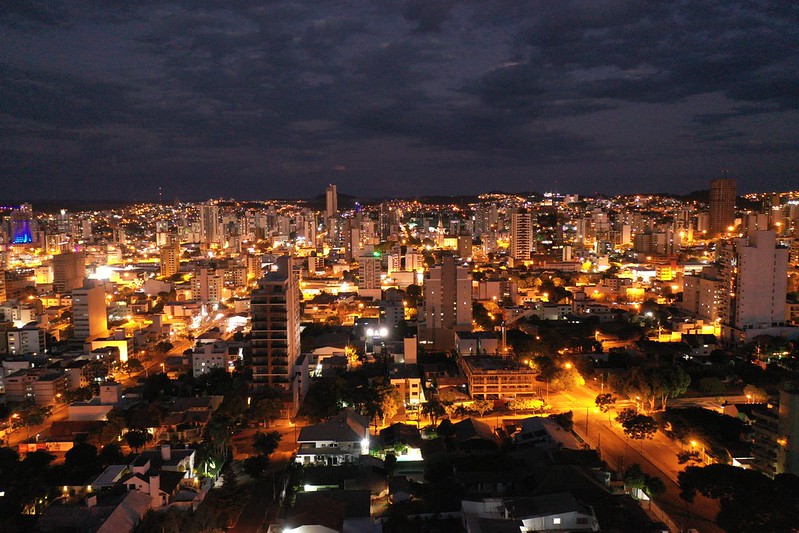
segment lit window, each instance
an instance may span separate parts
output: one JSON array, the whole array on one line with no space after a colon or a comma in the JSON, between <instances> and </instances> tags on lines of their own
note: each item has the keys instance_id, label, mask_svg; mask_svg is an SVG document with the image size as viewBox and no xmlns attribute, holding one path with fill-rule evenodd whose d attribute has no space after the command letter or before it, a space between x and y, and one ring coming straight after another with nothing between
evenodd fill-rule
<instances>
[{"instance_id":1,"label":"lit window","mask_svg":"<svg viewBox=\"0 0 799 533\"><path fill-rule=\"evenodd\" d=\"M556 525L560 525L561 523L561 518L557 517L553 518L553 524Z\"/></svg>"}]
</instances>

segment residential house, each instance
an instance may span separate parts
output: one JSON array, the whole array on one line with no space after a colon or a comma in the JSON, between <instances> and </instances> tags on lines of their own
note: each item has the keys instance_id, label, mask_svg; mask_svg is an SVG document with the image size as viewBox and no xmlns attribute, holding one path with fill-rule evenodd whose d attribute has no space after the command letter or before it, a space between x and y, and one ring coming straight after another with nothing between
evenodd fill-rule
<instances>
[{"instance_id":1,"label":"residential house","mask_svg":"<svg viewBox=\"0 0 799 533\"><path fill-rule=\"evenodd\" d=\"M305 464L338 465L355 462L359 459L360 455L368 454L369 448L369 422L367 418L360 415L349 409L325 422L308 426L302 428L297 440L299 447L295 461Z\"/></svg>"}]
</instances>

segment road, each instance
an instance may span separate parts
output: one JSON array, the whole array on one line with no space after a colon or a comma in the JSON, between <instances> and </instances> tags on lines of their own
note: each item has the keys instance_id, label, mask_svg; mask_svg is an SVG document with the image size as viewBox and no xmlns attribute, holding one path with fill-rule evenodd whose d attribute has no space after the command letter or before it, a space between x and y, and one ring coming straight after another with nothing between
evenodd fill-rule
<instances>
[{"instance_id":1,"label":"road","mask_svg":"<svg viewBox=\"0 0 799 533\"><path fill-rule=\"evenodd\" d=\"M666 486L666 493L657 499L657 503L674 521L678 527L696 529L702 533L723 533L722 529L716 525L714 521L719 509L717 501L698 496L690 507L679 496L680 491L677 481L677 476L684 466L678 464L677 455L679 448L661 432L656 433L655 438L644 442L634 441L626 436L619 425L605 414L594 412L596 392L588 387L580 387L567 393L550 394L550 402L557 411L572 410L574 414L574 430L593 448L599 450L601 457L612 467L622 470L637 462L644 472L651 476L659 476ZM616 407L627 407L622 404Z\"/></svg>"},{"instance_id":2,"label":"road","mask_svg":"<svg viewBox=\"0 0 799 533\"><path fill-rule=\"evenodd\" d=\"M56 404L51 414L42 424L29 428L21 428L13 431L8 435L7 446L14 448L19 444L38 434L40 441L44 441L49 434L53 422L59 421L67 419L68 413L67 406L62 404Z\"/></svg>"}]
</instances>

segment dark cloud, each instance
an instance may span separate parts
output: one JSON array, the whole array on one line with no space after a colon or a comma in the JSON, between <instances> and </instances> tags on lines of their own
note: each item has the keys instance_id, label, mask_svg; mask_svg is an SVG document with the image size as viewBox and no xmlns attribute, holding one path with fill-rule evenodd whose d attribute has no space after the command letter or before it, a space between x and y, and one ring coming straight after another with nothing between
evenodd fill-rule
<instances>
[{"instance_id":1,"label":"dark cloud","mask_svg":"<svg viewBox=\"0 0 799 533\"><path fill-rule=\"evenodd\" d=\"M616 188L659 188L664 179L676 185L699 179L704 187L712 166L745 168L757 177L776 172L773 183L784 183L797 162L799 98L799 8L792 3L597 0L496 2L488 0L379 2L284 1L264 3L200 0L179 3L141 1L112 6L101 1L4 3L0 10L0 45L5 53L0 69L0 133L6 194L27 194L29 180L47 177L44 195L76 191L102 196L112 194L98 185L117 179L119 194L134 195L159 182L182 197L304 195L330 178L370 195L402 183L417 187L413 194L450 191L453 184L475 192L485 188L480 168L496 182L491 188L542 188L551 175L570 187L615 176ZM707 159L691 170L680 155ZM641 178L640 169L649 169L651 177Z\"/></svg>"},{"instance_id":2,"label":"dark cloud","mask_svg":"<svg viewBox=\"0 0 799 533\"><path fill-rule=\"evenodd\" d=\"M432 32L441 32L442 26L450 16L453 8L455 5L455 0L408 0L403 14L406 20L417 24L416 30L421 33Z\"/></svg>"}]
</instances>

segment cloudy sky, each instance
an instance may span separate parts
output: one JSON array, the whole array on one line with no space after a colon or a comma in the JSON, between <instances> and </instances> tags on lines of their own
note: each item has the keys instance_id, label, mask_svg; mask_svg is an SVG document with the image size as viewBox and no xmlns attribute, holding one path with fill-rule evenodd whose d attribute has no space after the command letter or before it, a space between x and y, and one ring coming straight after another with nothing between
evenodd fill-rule
<instances>
[{"instance_id":1,"label":"cloudy sky","mask_svg":"<svg viewBox=\"0 0 799 533\"><path fill-rule=\"evenodd\" d=\"M533 190L587 193L684 192L706 188L710 179L726 172L738 179L741 191L785 190L799 186L799 2L753 1L515 0L301 1L104 1L10 0L0 4L0 198L155 199L160 185L165 199L311 197L336 182L342 192L370 197Z\"/></svg>"}]
</instances>

